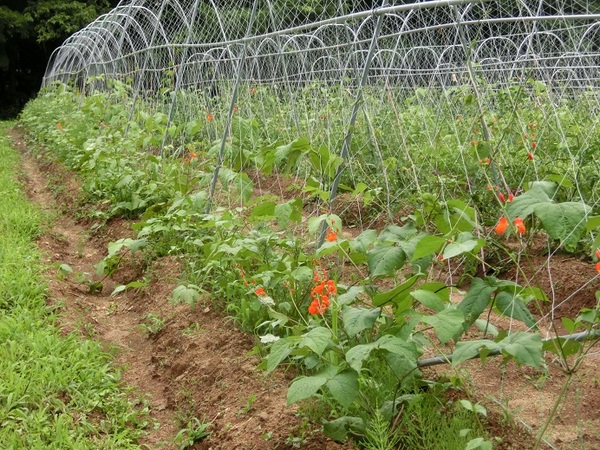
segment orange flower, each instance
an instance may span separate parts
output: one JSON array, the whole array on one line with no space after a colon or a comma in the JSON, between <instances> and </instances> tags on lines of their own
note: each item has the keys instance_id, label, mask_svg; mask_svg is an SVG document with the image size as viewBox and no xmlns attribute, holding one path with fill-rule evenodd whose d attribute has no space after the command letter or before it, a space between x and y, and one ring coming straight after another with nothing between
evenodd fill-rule
<instances>
[{"instance_id":1,"label":"orange flower","mask_svg":"<svg viewBox=\"0 0 600 450\"><path fill-rule=\"evenodd\" d=\"M213 121L213 116L212 114L208 114L207 117L207 121L209 122Z\"/></svg>"},{"instance_id":2,"label":"orange flower","mask_svg":"<svg viewBox=\"0 0 600 450\"><path fill-rule=\"evenodd\" d=\"M528 155L527 156L529 160L533 160L534 156L532 152L528 152Z\"/></svg>"},{"instance_id":3,"label":"orange flower","mask_svg":"<svg viewBox=\"0 0 600 450\"><path fill-rule=\"evenodd\" d=\"M532 149L535 149L537 146L537 144L534 140L531 144Z\"/></svg>"},{"instance_id":4,"label":"orange flower","mask_svg":"<svg viewBox=\"0 0 600 450\"><path fill-rule=\"evenodd\" d=\"M197 154L195 152L191 152L190 154L190 158L195 159L193 158L197 158Z\"/></svg>"},{"instance_id":5,"label":"orange flower","mask_svg":"<svg viewBox=\"0 0 600 450\"><path fill-rule=\"evenodd\" d=\"M597 262L595 265L596 272L599 274L600 274L600 262Z\"/></svg>"},{"instance_id":6,"label":"orange flower","mask_svg":"<svg viewBox=\"0 0 600 450\"><path fill-rule=\"evenodd\" d=\"M335 242L337 239L337 235L334 231L334 230L330 228L329 231L326 236L326 240L329 242Z\"/></svg>"},{"instance_id":7,"label":"orange flower","mask_svg":"<svg viewBox=\"0 0 600 450\"><path fill-rule=\"evenodd\" d=\"M310 305L308 309L309 314L313 315L322 314L326 311L328 304L326 304L317 299L315 299Z\"/></svg>"},{"instance_id":8,"label":"orange flower","mask_svg":"<svg viewBox=\"0 0 600 450\"><path fill-rule=\"evenodd\" d=\"M62 130L63 128L62 124L59 122L57 124L57 129Z\"/></svg>"},{"instance_id":9,"label":"orange flower","mask_svg":"<svg viewBox=\"0 0 600 450\"><path fill-rule=\"evenodd\" d=\"M502 216L496 225L494 230L497 235L503 235L506 231L508 229L509 223L506 217Z\"/></svg>"},{"instance_id":10,"label":"orange flower","mask_svg":"<svg viewBox=\"0 0 600 450\"><path fill-rule=\"evenodd\" d=\"M523 222L523 219L518 217L513 222L517 229L517 231L519 234L523 234L526 232L526 228Z\"/></svg>"},{"instance_id":11,"label":"orange flower","mask_svg":"<svg viewBox=\"0 0 600 450\"><path fill-rule=\"evenodd\" d=\"M499 200L503 203L506 201L505 198L504 194L501 191L498 196L499 196Z\"/></svg>"},{"instance_id":12,"label":"orange flower","mask_svg":"<svg viewBox=\"0 0 600 450\"><path fill-rule=\"evenodd\" d=\"M597 249L596 248L595 253L596 258L600 260L600 249Z\"/></svg>"},{"instance_id":13,"label":"orange flower","mask_svg":"<svg viewBox=\"0 0 600 450\"><path fill-rule=\"evenodd\" d=\"M264 288L260 287L255 290L255 294L260 297L266 295L266 292Z\"/></svg>"},{"instance_id":14,"label":"orange flower","mask_svg":"<svg viewBox=\"0 0 600 450\"><path fill-rule=\"evenodd\" d=\"M511 193L510 192L508 199L508 203L512 203L514 199L514 195Z\"/></svg>"}]
</instances>

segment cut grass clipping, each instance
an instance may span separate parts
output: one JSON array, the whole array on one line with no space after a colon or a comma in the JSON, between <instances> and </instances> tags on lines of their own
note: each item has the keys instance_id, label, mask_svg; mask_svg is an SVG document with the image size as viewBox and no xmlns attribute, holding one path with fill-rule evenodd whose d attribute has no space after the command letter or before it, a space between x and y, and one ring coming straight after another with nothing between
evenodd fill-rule
<instances>
[{"instance_id":1,"label":"cut grass clipping","mask_svg":"<svg viewBox=\"0 0 600 450\"><path fill-rule=\"evenodd\" d=\"M63 448L78 449L139 448L136 442L141 433L141 420L118 385L119 375L109 367L109 359L96 342L81 339L73 334L62 336L56 324L56 319L44 302L45 288L41 277L42 267L39 253L33 241L40 232L41 213L26 199L16 179L19 160L19 154L10 147L5 131L9 124L2 123L0 129L0 270L0 447L14 449L48 449Z\"/></svg>"}]
</instances>

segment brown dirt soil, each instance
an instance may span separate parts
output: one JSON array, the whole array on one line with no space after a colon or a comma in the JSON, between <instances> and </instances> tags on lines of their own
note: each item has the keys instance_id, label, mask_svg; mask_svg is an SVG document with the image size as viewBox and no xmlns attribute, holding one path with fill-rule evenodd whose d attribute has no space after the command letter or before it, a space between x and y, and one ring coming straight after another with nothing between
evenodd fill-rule
<instances>
[{"instance_id":1,"label":"brown dirt soil","mask_svg":"<svg viewBox=\"0 0 600 450\"><path fill-rule=\"evenodd\" d=\"M285 400L289 376L280 372L266 376L256 368L260 360L251 354L254 340L236 329L230 321L206 302L193 308L184 304L174 305L169 301L182 269L181 261L169 257L148 263L135 255L126 257L115 274L105 279L95 275L94 265L107 254L107 242L134 235L129 221L113 220L92 232L89 224L78 222L69 213L76 207L79 188L76 178L55 163L45 163L29 154L20 131L14 128L10 133L15 146L22 151L22 178L31 199L52 219L38 242L47 263L48 302L61 310L61 324L65 333L74 331L102 342L107 350L114 352L116 366L123 367L122 378L124 385L133 388L133 396L145 398L151 423L141 443L143 448L175 449L174 437L194 418L211 423L211 436L188 448L219 450L260 450L275 449L338 450L355 448L351 443L341 445L326 438L300 414L297 407L288 407ZM110 293L118 285L146 276L149 286L111 297ZM86 280L103 283L102 292L90 293L87 282L78 282L76 274L85 274ZM59 276L59 264L68 264L74 271L65 278ZM49 179L61 180L50 190Z\"/></svg>"}]
</instances>

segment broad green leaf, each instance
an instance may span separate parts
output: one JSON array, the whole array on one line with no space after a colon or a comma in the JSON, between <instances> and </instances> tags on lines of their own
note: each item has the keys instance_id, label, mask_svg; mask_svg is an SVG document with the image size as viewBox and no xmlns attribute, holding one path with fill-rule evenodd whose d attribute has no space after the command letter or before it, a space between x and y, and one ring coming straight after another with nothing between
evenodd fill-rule
<instances>
[{"instance_id":1,"label":"broad green leaf","mask_svg":"<svg viewBox=\"0 0 600 450\"><path fill-rule=\"evenodd\" d=\"M300 266L295 269L291 272L291 276L296 280L302 283L307 282L313 279L313 270L310 268L306 266Z\"/></svg>"},{"instance_id":2,"label":"broad green leaf","mask_svg":"<svg viewBox=\"0 0 600 450\"><path fill-rule=\"evenodd\" d=\"M452 355L452 365L453 367L467 360L477 357L482 349L495 350L499 348L499 345L491 340L484 339L482 340L466 341L458 342L454 352Z\"/></svg>"},{"instance_id":3,"label":"broad green leaf","mask_svg":"<svg viewBox=\"0 0 600 450\"><path fill-rule=\"evenodd\" d=\"M600 228L600 216L589 216L586 223L586 231L592 231L598 228Z\"/></svg>"},{"instance_id":4,"label":"broad green leaf","mask_svg":"<svg viewBox=\"0 0 600 450\"><path fill-rule=\"evenodd\" d=\"M302 219L302 200L298 198L281 204L276 205L274 209L274 215L277 219L279 226L283 228L287 226L291 222L299 223Z\"/></svg>"},{"instance_id":5,"label":"broad green leaf","mask_svg":"<svg viewBox=\"0 0 600 450\"><path fill-rule=\"evenodd\" d=\"M370 355L373 350L381 349L400 356L409 362L413 360L416 368L416 360L419 355L413 344L402 339L391 335L384 335L374 342L355 346L349 349L346 354L346 362L359 374L364 362Z\"/></svg>"},{"instance_id":6,"label":"broad green leaf","mask_svg":"<svg viewBox=\"0 0 600 450\"><path fill-rule=\"evenodd\" d=\"M377 239L377 234L375 230L369 229L363 232L358 236L350 242L350 246L354 251L367 254L369 248Z\"/></svg>"},{"instance_id":7,"label":"broad green leaf","mask_svg":"<svg viewBox=\"0 0 600 450\"><path fill-rule=\"evenodd\" d=\"M548 197L553 198L556 192L558 187L555 182L544 180L539 181L535 181L528 183L526 191L536 190L540 190L544 192Z\"/></svg>"},{"instance_id":8,"label":"broad green leaf","mask_svg":"<svg viewBox=\"0 0 600 450\"><path fill-rule=\"evenodd\" d=\"M541 222L543 227L553 239L559 239L567 251L574 251L586 226L586 216L589 212L591 208L584 204L579 202L565 202L563 203L539 205L534 208L535 214Z\"/></svg>"},{"instance_id":9,"label":"broad green leaf","mask_svg":"<svg viewBox=\"0 0 600 450\"><path fill-rule=\"evenodd\" d=\"M322 327L317 327L304 334L296 346L299 348L306 346L318 355L320 356L327 347L331 342L331 332L328 328Z\"/></svg>"},{"instance_id":10,"label":"broad green leaf","mask_svg":"<svg viewBox=\"0 0 600 450\"><path fill-rule=\"evenodd\" d=\"M201 296L199 292L194 288L182 285L180 285L174 289L172 297L173 302L177 303L179 302L183 302L193 306L199 300Z\"/></svg>"},{"instance_id":11,"label":"broad green leaf","mask_svg":"<svg viewBox=\"0 0 600 450\"><path fill-rule=\"evenodd\" d=\"M359 417L344 416L332 421L325 422L324 427L324 434L328 437L336 441L343 442L347 440L349 434L357 434L361 435L364 434L365 428L364 420Z\"/></svg>"},{"instance_id":12,"label":"broad green leaf","mask_svg":"<svg viewBox=\"0 0 600 450\"><path fill-rule=\"evenodd\" d=\"M381 306L390 303L394 303L399 311L405 309L412 307L412 300L410 296L410 290L420 277L417 275L413 275L413 276L391 290L386 292L379 293L374 296L372 300L374 306Z\"/></svg>"},{"instance_id":13,"label":"broad green leaf","mask_svg":"<svg viewBox=\"0 0 600 450\"><path fill-rule=\"evenodd\" d=\"M292 351L293 347L292 343L287 339L280 339L273 343L271 347L271 351L267 357L267 373L272 371L286 358L287 358Z\"/></svg>"},{"instance_id":14,"label":"broad green leaf","mask_svg":"<svg viewBox=\"0 0 600 450\"><path fill-rule=\"evenodd\" d=\"M371 328L379 317L381 312L381 308L356 308L349 306L344 306L342 310L343 323L344 329L350 338L355 336L363 330Z\"/></svg>"},{"instance_id":15,"label":"broad green leaf","mask_svg":"<svg viewBox=\"0 0 600 450\"><path fill-rule=\"evenodd\" d=\"M420 303L428 308L433 310L439 312L445 309L446 305L445 304L436 293L428 290L419 289L409 293L414 298Z\"/></svg>"},{"instance_id":16,"label":"broad green leaf","mask_svg":"<svg viewBox=\"0 0 600 450\"><path fill-rule=\"evenodd\" d=\"M421 321L430 325L434 328L437 336L444 345L447 342L455 336L460 334L464 328L464 315L459 309L449 308L431 316L422 316Z\"/></svg>"},{"instance_id":17,"label":"broad green leaf","mask_svg":"<svg viewBox=\"0 0 600 450\"><path fill-rule=\"evenodd\" d=\"M446 239L441 237L427 235L419 240L416 245L414 252L412 256L412 261L416 260L428 255L435 254L439 253L446 242Z\"/></svg>"},{"instance_id":18,"label":"broad green leaf","mask_svg":"<svg viewBox=\"0 0 600 450\"><path fill-rule=\"evenodd\" d=\"M509 203L506 208L508 217L511 223L518 217L524 219L534 212L535 207L541 204L546 205L551 204L551 199L545 191L540 186L536 186L528 191L514 198L513 202Z\"/></svg>"},{"instance_id":19,"label":"broad green leaf","mask_svg":"<svg viewBox=\"0 0 600 450\"><path fill-rule=\"evenodd\" d=\"M358 378L358 374L354 371L349 369L340 373L333 378L327 381L326 386L334 399L344 407L347 408L353 403L359 391Z\"/></svg>"},{"instance_id":20,"label":"broad green leaf","mask_svg":"<svg viewBox=\"0 0 600 450\"><path fill-rule=\"evenodd\" d=\"M465 450L491 450L493 449L493 445L491 441L487 440L486 440L482 437L478 437L473 439L472 439L468 442L466 448L465 446ZM482 405L477 405L480 406Z\"/></svg>"},{"instance_id":21,"label":"broad green leaf","mask_svg":"<svg viewBox=\"0 0 600 450\"><path fill-rule=\"evenodd\" d=\"M479 240L470 240L465 242L459 243L454 242L449 244L444 248L443 255L444 258L447 259L466 253L468 253L480 245Z\"/></svg>"},{"instance_id":22,"label":"broad green leaf","mask_svg":"<svg viewBox=\"0 0 600 450\"><path fill-rule=\"evenodd\" d=\"M318 392L319 389L328 381L327 378L320 376L312 376L308 377L297 378L290 386L287 393L287 404L290 405L297 402L311 397Z\"/></svg>"},{"instance_id":23,"label":"broad green leaf","mask_svg":"<svg viewBox=\"0 0 600 450\"><path fill-rule=\"evenodd\" d=\"M543 342L543 351L548 351L556 354L561 357L566 356L570 356L578 353L582 350L583 346L581 342L566 339L562 338L555 338Z\"/></svg>"},{"instance_id":24,"label":"broad green leaf","mask_svg":"<svg viewBox=\"0 0 600 450\"><path fill-rule=\"evenodd\" d=\"M353 286L342 294L338 296L337 301L338 305L346 305L352 303L357 297L361 293L365 292L365 288L362 286Z\"/></svg>"},{"instance_id":25,"label":"broad green leaf","mask_svg":"<svg viewBox=\"0 0 600 450\"><path fill-rule=\"evenodd\" d=\"M304 138L297 138L289 144L277 147L274 152L276 165L281 165L281 163L285 161L287 170L291 170L300 156L304 153L310 151L310 143L308 139Z\"/></svg>"},{"instance_id":26,"label":"broad green leaf","mask_svg":"<svg viewBox=\"0 0 600 450\"><path fill-rule=\"evenodd\" d=\"M536 326L536 321L519 296L516 296L508 292L502 291L497 294L495 298L495 305L501 314L515 319L525 323L528 327L533 328Z\"/></svg>"},{"instance_id":27,"label":"broad green leaf","mask_svg":"<svg viewBox=\"0 0 600 450\"><path fill-rule=\"evenodd\" d=\"M487 335L488 334L489 334L495 338L498 336L499 332L498 328L486 320L482 319L476 319L475 324L479 330Z\"/></svg>"},{"instance_id":28,"label":"broad green leaf","mask_svg":"<svg viewBox=\"0 0 600 450\"><path fill-rule=\"evenodd\" d=\"M378 240L384 242L389 242L398 243L406 241L410 239L416 235L418 231L411 222L410 222L405 225L401 227L396 225L390 225L385 228L379 235Z\"/></svg>"},{"instance_id":29,"label":"broad green leaf","mask_svg":"<svg viewBox=\"0 0 600 450\"><path fill-rule=\"evenodd\" d=\"M457 306L458 309L463 312L465 319L464 332L468 329L485 309L489 302L492 294L496 289L496 287L492 287L483 280L479 278L474 278L471 283L471 286L464 299ZM457 338L459 334L454 337Z\"/></svg>"},{"instance_id":30,"label":"broad green leaf","mask_svg":"<svg viewBox=\"0 0 600 450\"><path fill-rule=\"evenodd\" d=\"M254 218L257 217L273 217L276 205L276 203L272 201L267 201L265 202L261 202L260 204L253 208L250 217Z\"/></svg>"},{"instance_id":31,"label":"broad green leaf","mask_svg":"<svg viewBox=\"0 0 600 450\"><path fill-rule=\"evenodd\" d=\"M368 253L368 262L367 260L370 275L374 277L393 276L397 270L405 264L406 256L404 252L401 248L393 246L381 246L375 248Z\"/></svg>"},{"instance_id":32,"label":"broad green leaf","mask_svg":"<svg viewBox=\"0 0 600 450\"><path fill-rule=\"evenodd\" d=\"M349 349L346 353L346 360L349 365L358 373L360 373L364 361L368 358L370 354L377 346L377 342L370 342L372 343L357 345Z\"/></svg>"},{"instance_id":33,"label":"broad green leaf","mask_svg":"<svg viewBox=\"0 0 600 450\"><path fill-rule=\"evenodd\" d=\"M543 349L543 343L541 337L538 333L529 333L520 331L511 334L498 343L502 350L513 357L519 365L524 364L538 368L543 358L542 347Z\"/></svg>"}]
</instances>

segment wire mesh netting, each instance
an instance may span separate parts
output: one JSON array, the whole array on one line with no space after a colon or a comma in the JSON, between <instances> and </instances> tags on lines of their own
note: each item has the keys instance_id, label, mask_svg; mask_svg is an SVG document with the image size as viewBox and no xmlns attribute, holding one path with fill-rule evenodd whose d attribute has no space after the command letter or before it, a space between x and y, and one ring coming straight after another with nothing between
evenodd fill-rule
<instances>
[{"instance_id":1,"label":"wire mesh netting","mask_svg":"<svg viewBox=\"0 0 600 450\"><path fill-rule=\"evenodd\" d=\"M389 221L416 210L425 223L442 209L447 216L454 214L451 199L464 198L476 206L481 221L492 226L498 217L498 200L519 195L537 182L553 183L552 198L581 204L585 213L572 232L578 237L589 211L599 208L600 192L600 2L591 0L425 1L415 3L329 0L151 1L125 1L69 38L51 57L44 82L48 87L56 82L70 84L87 96L102 92L129 110L129 129L152 129L143 143L148 152L177 157L201 151L215 168L207 188L207 211L213 206L219 176L237 174L237 190L217 200L223 206L237 205L247 197L249 186L260 190L265 178L251 174L285 174L306 194L315 198L315 207L334 212L361 230L383 216Z\"/></svg>"}]
</instances>

